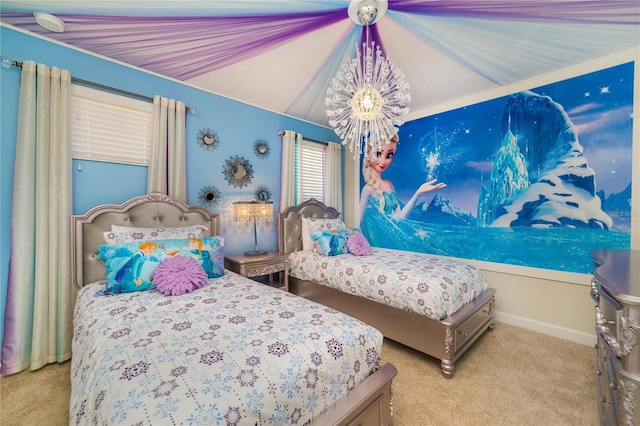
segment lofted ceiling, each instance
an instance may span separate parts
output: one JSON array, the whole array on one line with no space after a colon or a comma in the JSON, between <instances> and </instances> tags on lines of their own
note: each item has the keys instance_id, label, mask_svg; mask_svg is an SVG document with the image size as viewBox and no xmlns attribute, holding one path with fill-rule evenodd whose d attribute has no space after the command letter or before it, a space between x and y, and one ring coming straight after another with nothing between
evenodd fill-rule
<instances>
[{"instance_id":1,"label":"lofted ceiling","mask_svg":"<svg viewBox=\"0 0 640 426\"><path fill-rule=\"evenodd\" d=\"M1 0L0 19L3 23L193 85L217 94L329 128L325 111L326 88L344 61L352 58L363 31L347 14L349 1L321 0L184 0L112 0L96 1L56 0ZM405 73L411 86L410 119L426 116L439 106L604 57L640 48L640 1L634 0L390 0L386 14L374 25L385 52ZM65 32L51 32L39 26L32 15L35 10L53 14L65 23Z\"/></svg>"}]
</instances>

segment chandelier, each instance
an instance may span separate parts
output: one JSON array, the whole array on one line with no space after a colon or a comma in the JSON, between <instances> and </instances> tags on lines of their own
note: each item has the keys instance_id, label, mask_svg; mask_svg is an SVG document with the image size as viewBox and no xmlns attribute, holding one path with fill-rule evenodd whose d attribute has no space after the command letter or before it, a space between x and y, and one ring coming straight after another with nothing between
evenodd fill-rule
<instances>
[{"instance_id":1,"label":"chandelier","mask_svg":"<svg viewBox=\"0 0 640 426\"><path fill-rule=\"evenodd\" d=\"M397 127L404 123L404 117L409 111L408 104L410 100L409 85L405 75L391 58L384 56L380 45L371 40L369 26L378 21L387 10L387 0L352 0L348 9L349 16L353 22L364 27L365 39L360 48L356 44L356 57L350 61L346 61L331 81L327 90L326 107L330 125L341 139L344 146L348 143L355 158L363 153L363 147L368 147L365 154L376 152L397 133Z\"/></svg>"}]
</instances>

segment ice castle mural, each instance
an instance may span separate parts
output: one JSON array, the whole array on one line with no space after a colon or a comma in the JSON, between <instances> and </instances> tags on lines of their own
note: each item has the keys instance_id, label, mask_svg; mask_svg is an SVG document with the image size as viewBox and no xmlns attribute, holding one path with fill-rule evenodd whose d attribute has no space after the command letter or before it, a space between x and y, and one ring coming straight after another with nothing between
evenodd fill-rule
<instances>
[{"instance_id":1,"label":"ice castle mural","mask_svg":"<svg viewBox=\"0 0 640 426\"><path fill-rule=\"evenodd\" d=\"M491 106L462 108L449 122L456 122L447 133L440 117L429 117L427 125L418 121L405 124L400 130L400 142L392 164L381 177L390 181L400 201L408 199L422 182L437 178L447 184L446 188L419 197L411 211L402 219L380 214L368 218L365 210L360 225L374 246L416 251L463 258L588 274L593 266L589 253L596 247L630 248L631 198L631 162L618 157L618 184L624 190L606 193L598 187L598 177L579 139L579 131L586 128L582 122L575 124L561 103L541 90L533 89L492 101ZM624 111L616 100L619 117L628 117L621 137L611 139L612 131L596 138L588 131L591 152L602 152L602 142L613 147L610 155L632 156L631 126L632 83ZM473 138L469 116L475 119L475 124L489 128L481 136ZM633 66L622 69L624 74L633 82ZM574 116L581 118L577 111L589 109L576 101ZM602 165L604 160L596 156L595 161ZM478 110L490 116L479 117ZM587 99L590 108L595 103Z\"/></svg>"},{"instance_id":2,"label":"ice castle mural","mask_svg":"<svg viewBox=\"0 0 640 426\"><path fill-rule=\"evenodd\" d=\"M494 161L488 189L483 186L478 207L479 226L510 227L518 226L591 228L609 230L613 221L601 208L601 201L595 192L596 181L594 169L590 168L580 145L575 127L562 107L547 96L540 96L530 91L511 96L506 107L508 126L499 151ZM512 127L518 130L519 139L512 132Z\"/></svg>"}]
</instances>

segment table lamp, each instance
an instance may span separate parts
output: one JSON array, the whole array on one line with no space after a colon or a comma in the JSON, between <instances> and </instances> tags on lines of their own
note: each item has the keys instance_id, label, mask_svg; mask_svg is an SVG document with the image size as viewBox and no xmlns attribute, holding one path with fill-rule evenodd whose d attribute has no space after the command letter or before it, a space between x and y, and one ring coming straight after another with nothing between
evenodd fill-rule
<instances>
[{"instance_id":1,"label":"table lamp","mask_svg":"<svg viewBox=\"0 0 640 426\"><path fill-rule=\"evenodd\" d=\"M252 251L246 251L244 255L252 256L265 254L267 252L258 250L257 233L257 222L269 222L273 221L273 203L260 202L256 201L239 201L233 203L233 221L237 223L244 223L253 221L254 229L254 241L255 249Z\"/></svg>"}]
</instances>

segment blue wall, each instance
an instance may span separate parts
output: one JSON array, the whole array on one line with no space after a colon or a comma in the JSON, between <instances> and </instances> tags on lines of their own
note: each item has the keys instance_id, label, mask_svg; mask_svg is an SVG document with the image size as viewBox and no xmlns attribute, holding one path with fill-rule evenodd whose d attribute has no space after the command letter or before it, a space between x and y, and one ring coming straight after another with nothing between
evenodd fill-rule
<instances>
[{"instance_id":1,"label":"blue wall","mask_svg":"<svg viewBox=\"0 0 640 426\"><path fill-rule=\"evenodd\" d=\"M294 130L314 140L335 140L334 131L232 100L167 79L31 36L8 27L0 26L1 56L18 61L30 60L69 70L72 76L150 97L158 95L183 101L188 106L197 108L197 114L187 114L187 162L188 204L199 204L198 193L203 186L215 186L221 193L221 202L210 210L221 215L222 233L226 241L226 252L231 254L240 253L253 248L253 233L251 227L235 227L229 219L230 205L233 201L252 199L258 186L264 185L270 189L275 211L279 211L281 145L277 130ZM20 73L19 67L0 68L0 135L1 139L0 152L0 330L3 330L10 251L11 209ZM96 205L107 203L121 203L132 197L146 193L146 167L132 166L98 162L82 161L82 171L77 170L78 161L74 159L73 178L73 214L82 214ZM240 189L230 186L225 180L222 172L226 159L236 155L244 157L254 168L254 177L248 187ZM277 249L277 215L274 222L261 226L258 231L258 241L261 248L273 250ZM221 142L216 150L208 151L201 148L196 141L198 130L208 128L216 132ZM265 139L271 147L271 153L267 159L259 159L253 152L253 144L258 139Z\"/></svg>"}]
</instances>

